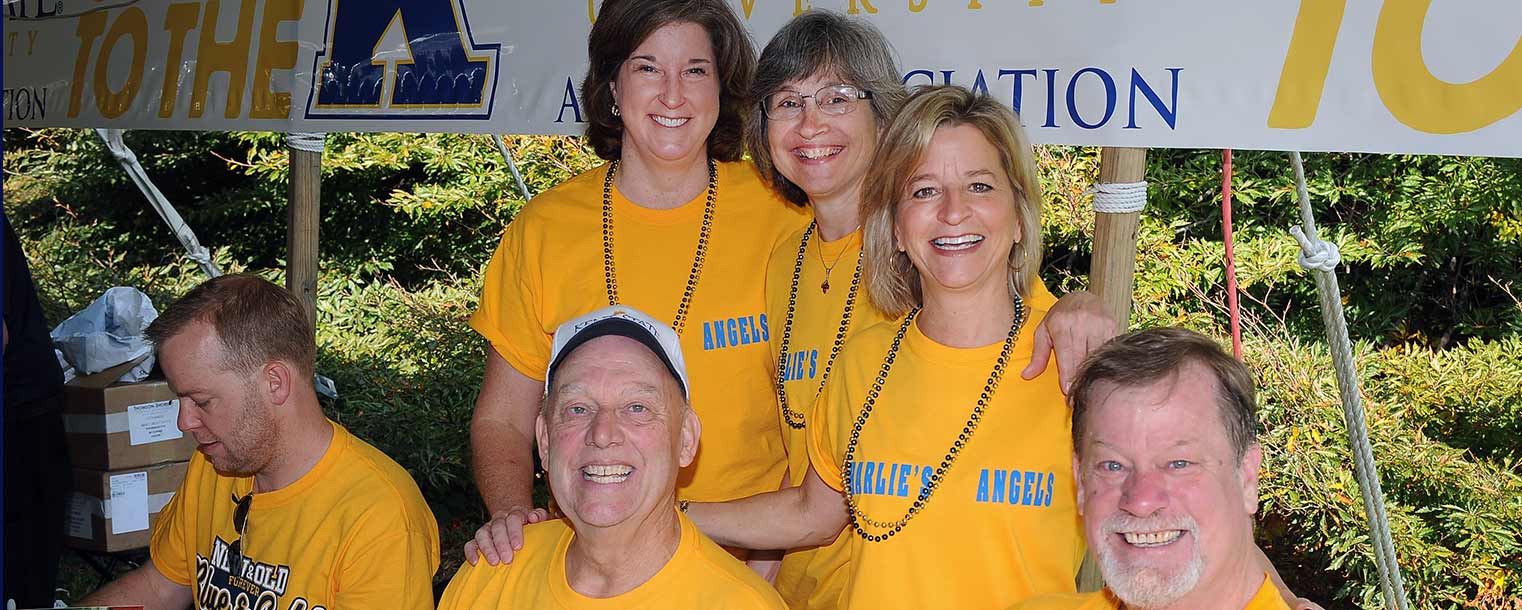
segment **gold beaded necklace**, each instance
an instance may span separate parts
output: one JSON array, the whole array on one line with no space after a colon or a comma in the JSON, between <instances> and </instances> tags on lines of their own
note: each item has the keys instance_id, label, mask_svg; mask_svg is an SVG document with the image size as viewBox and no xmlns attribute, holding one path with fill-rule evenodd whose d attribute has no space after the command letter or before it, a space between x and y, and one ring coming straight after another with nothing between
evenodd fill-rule
<instances>
[{"instance_id":1,"label":"gold beaded necklace","mask_svg":"<svg viewBox=\"0 0 1522 610\"><path fill-rule=\"evenodd\" d=\"M1018 335L1027 317L1027 312L1022 299L1017 295L1014 302L1016 311L1011 327L991 373L966 424L940 463L931 474L929 482L919 494L904 516L893 523L870 519L858 505L855 496L853 476L856 450L861 433L870 418L876 400L881 393L906 333L921 309L917 307L909 312L894 338L880 370L857 418L847 446L842 471L847 504L858 535L868 542L882 542L903 530L914 516L922 512L977 429L1002 377ZM881 533L870 533L865 529L868 525Z\"/></svg>"},{"instance_id":2,"label":"gold beaded necklace","mask_svg":"<svg viewBox=\"0 0 1522 610\"><path fill-rule=\"evenodd\" d=\"M776 377L776 393L784 420L791 429L803 429L807 423L804 414L790 409L784 387L791 336L803 263L806 256L809 241L817 226L817 221L813 221L806 229L800 242L792 276L785 320L783 325ZM856 266L842 314L841 320L815 394L816 398L823 389L842 346L851 321L861 277L863 253L859 251Z\"/></svg>"},{"instance_id":3,"label":"gold beaded necklace","mask_svg":"<svg viewBox=\"0 0 1522 610\"><path fill-rule=\"evenodd\" d=\"M685 322L703 267L715 211L718 186L716 163L710 158L708 162L708 181L705 206L694 260L672 326L679 336L683 331ZM621 304L618 292L614 257L612 189L615 176L619 166L619 160L612 160L609 165L603 188L602 199L602 226L605 284L609 306Z\"/></svg>"}]
</instances>

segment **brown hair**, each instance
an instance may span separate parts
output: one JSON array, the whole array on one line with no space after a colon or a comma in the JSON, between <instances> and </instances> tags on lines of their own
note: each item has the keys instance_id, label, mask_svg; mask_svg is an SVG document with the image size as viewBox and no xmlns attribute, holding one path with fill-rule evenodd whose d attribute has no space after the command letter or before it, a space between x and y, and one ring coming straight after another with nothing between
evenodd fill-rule
<instances>
[{"instance_id":1,"label":"brown hair","mask_svg":"<svg viewBox=\"0 0 1522 610\"><path fill-rule=\"evenodd\" d=\"M730 7L721 0L605 0L591 30L588 40L588 71L581 87L581 103L587 117L586 136L598 156L609 161L618 159L622 149L623 123L612 111L614 101L611 87L624 61L649 36L664 26L676 23L693 23L703 28L709 35L714 54L720 90L718 119L707 139L708 155L718 161L734 162L742 157L746 109L749 105L748 88L755 69L755 51L748 33Z\"/></svg>"},{"instance_id":2,"label":"brown hair","mask_svg":"<svg viewBox=\"0 0 1522 610\"><path fill-rule=\"evenodd\" d=\"M768 140L769 121L762 110L765 99L790 81L808 78L817 74L832 73L847 83L872 93L868 101L879 129L885 128L908 96L890 45L880 31L868 22L825 10L811 10L793 19L776 33L762 52L750 91L752 101L747 139L753 161L762 177L788 201L801 205L807 203L807 195L796 185L776 170Z\"/></svg>"},{"instance_id":3,"label":"brown hair","mask_svg":"<svg viewBox=\"0 0 1522 610\"><path fill-rule=\"evenodd\" d=\"M1136 331L1114 338L1088 357L1071 386L1072 432L1075 451L1082 456L1082 440L1088 428L1086 416L1101 397L1095 394L1099 384L1112 384L1127 387L1142 387L1176 377L1187 365L1196 364L1209 371L1215 379L1220 419L1238 462L1256 439L1258 426L1254 381L1247 367L1227 354L1215 340L1193 331L1169 326Z\"/></svg>"},{"instance_id":4,"label":"brown hair","mask_svg":"<svg viewBox=\"0 0 1522 610\"><path fill-rule=\"evenodd\" d=\"M248 372L274 359L294 363L304 377L313 375L316 348L310 324L302 304L287 290L253 274L237 274L218 277L204 282L167 307L145 331L148 338L158 346L180 333L193 322L206 322L213 327L224 349L225 361L218 364L225 370Z\"/></svg>"},{"instance_id":5,"label":"brown hair","mask_svg":"<svg viewBox=\"0 0 1522 610\"><path fill-rule=\"evenodd\" d=\"M1004 173L1015 192L1015 221L1019 226L1021 239L1013 245L1008 257L1008 282L1011 298L1028 296L1042 257L1042 245L1040 225L1042 193L1032 149L1014 112L986 94L975 94L961 86L933 86L915 91L878 141L877 156L864 182L862 208L864 219L864 268L870 295L879 309L891 316L900 316L923 302L919 275L907 256L895 247L894 229L898 204L907 194L908 184L938 128L967 125L976 128L998 152Z\"/></svg>"}]
</instances>

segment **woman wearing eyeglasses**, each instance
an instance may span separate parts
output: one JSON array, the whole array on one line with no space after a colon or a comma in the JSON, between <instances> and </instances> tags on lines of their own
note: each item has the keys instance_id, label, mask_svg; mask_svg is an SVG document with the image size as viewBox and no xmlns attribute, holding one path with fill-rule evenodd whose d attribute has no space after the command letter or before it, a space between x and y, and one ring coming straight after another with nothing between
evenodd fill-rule
<instances>
[{"instance_id":1,"label":"woman wearing eyeglasses","mask_svg":"<svg viewBox=\"0 0 1522 610\"><path fill-rule=\"evenodd\" d=\"M813 222L784 239L772 253L767 276L767 311L773 330L770 343L776 360L775 385L792 486L803 485L809 464L805 434L810 406L834 373L841 348L853 334L889 319L867 296L863 274L861 214L863 182L876 152L877 137L907 96L890 48L880 33L866 22L825 11L811 11L793 20L775 35L762 53L752 91L759 103L746 138L760 172L787 201L806 206ZM843 537L828 545L793 549L784 556L775 584L791 608L835 608L843 586L849 539ZM1085 293L1063 300L1068 322L1057 321L1066 347L1077 351L1062 363L1073 369L1091 344L1096 346L1113 334L1113 327ZM1052 308L1052 297L1039 282L1032 282L1032 301L1043 309ZM1027 373L1034 376L1047 364L1044 356Z\"/></svg>"}]
</instances>

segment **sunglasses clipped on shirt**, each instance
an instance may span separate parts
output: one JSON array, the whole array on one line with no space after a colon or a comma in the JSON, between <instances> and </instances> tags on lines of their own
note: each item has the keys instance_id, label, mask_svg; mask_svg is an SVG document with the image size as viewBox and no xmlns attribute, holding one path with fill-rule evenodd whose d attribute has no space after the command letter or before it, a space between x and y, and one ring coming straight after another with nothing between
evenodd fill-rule
<instances>
[{"instance_id":1,"label":"sunglasses clipped on shirt","mask_svg":"<svg viewBox=\"0 0 1522 610\"><path fill-rule=\"evenodd\" d=\"M236 574L240 570L243 556L242 541L246 530L253 494L251 489L246 495L240 498L235 495L231 497L236 505L233 515L233 525L238 538L231 543L228 549L229 561L229 572Z\"/></svg>"}]
</instances>

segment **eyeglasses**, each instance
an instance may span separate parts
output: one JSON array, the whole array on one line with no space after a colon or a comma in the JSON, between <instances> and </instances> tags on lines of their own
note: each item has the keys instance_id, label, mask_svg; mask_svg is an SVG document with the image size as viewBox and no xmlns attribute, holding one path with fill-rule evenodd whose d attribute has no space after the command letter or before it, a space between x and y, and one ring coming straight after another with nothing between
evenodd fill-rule
<instances>
[{"instance_id":1,"label":"eyeglasses","mask_svg":"<svg viewBox=\"0 0 1522 610\"><path fill-rule=\"evenodd\" d=\"M803 95L789 91L779 91L768 96L762 103L762 110L766 118L773 120L788 120L799 117L803 112L807 98L813 98L817 109L824 114L835 116L845 115L855 110L858 100L872 99L872 92L848 84L839 84L822 87L812 95Z\"/></svg>"},{"instance_id":2,"label":"eyeglasses","mask_svg":"<svg viewBox=\"0 0 1522 610\"><path fill-rule=\"evenodd\" d=\"M253 493L252 489L248 494L239 499L235 494L232 498L236 505L233 515L233 523L235 531L239 538L231 543L228 550L230 560L229 567L231 572L235 574L239 572L243 556L241 544L247 524Z\"/></svg>"}]
</instances>

